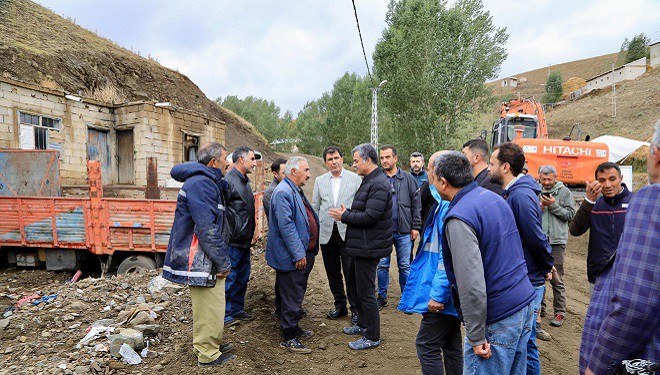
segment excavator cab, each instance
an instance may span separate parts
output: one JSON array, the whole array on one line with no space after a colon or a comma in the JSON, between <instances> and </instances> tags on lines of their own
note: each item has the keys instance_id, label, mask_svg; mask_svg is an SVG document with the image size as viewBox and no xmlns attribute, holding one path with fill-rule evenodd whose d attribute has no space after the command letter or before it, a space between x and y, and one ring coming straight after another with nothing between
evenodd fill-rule
<instances>
[{"instance_id":1,"label":"excavator cab","mask_svg":"<svg viewBox=\"0 0 660 375\"><path fill-rule=\"evenodd\" d=\"M491 148L498 146L500 144L514 140L516 136L515 126L522 125L524 128L522 138L537 138L538 120L536 116L516 114L514 115L507 115L494 123L493 125L491 143Z\"/></svg>"}]
</instances>

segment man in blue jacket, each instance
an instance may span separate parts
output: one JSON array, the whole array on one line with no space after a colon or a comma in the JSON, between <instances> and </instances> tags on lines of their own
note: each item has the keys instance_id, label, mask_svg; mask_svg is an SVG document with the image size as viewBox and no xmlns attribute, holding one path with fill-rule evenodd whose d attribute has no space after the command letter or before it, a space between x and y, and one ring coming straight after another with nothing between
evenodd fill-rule
<instances>
[{"instance_id":1,"label":"man in blue jacket","mask_svg":"<svg viewBox=\"0 0 660 375\"><path fill-rule=\"evenodd\" d=\"M589 231L589 242L587 256L587 276L592 292L600 274L604 272L612 266L623 229L629 204L633 195L622 181L622 174L618 165L611 162L606 162L599 165L595 172L596 181L588 182L585 197L569 226L569 232L574 236L579 236Z\"/></svg>"},{"instance_id":2,"label":"man in blue jacket","mask_svg":"<svg viewBox=\"0 0 660 375\"><path fill-rule=\"evenodd\" d=\"M213 142L203 145L198 152L198 162L191 162L174 166L170 175L176 180L184 183L178 194L174 221L163 267L163 278L173 282L189 286L193 310L193 346L198 356L198 365L202 367L221 365L237 357L228 353L231 349L231 344L222 345L223 325L225 310L225 279L229 273L231 266L226 243L228 232L223 195L222 171L225 167L226 149L218 143Z\"/></svg>"},{"instance_id":3,"label":"man in blue jacket","mask_svg":"<svg viewBox=\"0 0 660 375\"><path fill-rule=\"evenodd\" d=\"M445 218L442 240L442 250L445 270L451 286L452 300L465 326L466 334L464 349L464 370L466 374L524 374L526 367L527 344L534 321L532 308L535 292L528 278L521 242L511 209L507 203L496 194L477 185L473 178L471 166L466 156L458 152L449 152L438 157L434 164L435 181L434 185L442 198L451 202Z\"/></svg>"},{"instance_id":4,"label":"man in blue jacket","mask_svg":"<svg viewBox=\"0 0 660 375\"><path fill-rule=\"evenodd\" d=\"M504 195L513 212L523 248L529 279L534 287L536 294L533 307L535 317L539 310L545 289L545 281L551 279L553 266L552 250L547 237L542 228L541 218L542 212L538 196L541 191L540 185L531 177L521 172L526 160L521 147L514 143L508 142L497 147L491 155L489 173L493 182L499 184L504 190ZM540 375L541 371L538 350L536 343L536 325L534 325L529 341L527 351L527 374Z\"/></svg>"},{"instance_id":5,"label":"man in blue jacket","mask_svg":"<svg viewBox=\"0 0 660 375\"><path fill-rule=\"evenodd\" d=\"M273 192L269 220L268 241L266 251L266 261L276 272L276 296L279 300L276 313L280 318L282 341L280 345L292 352L306 354L312 351L298 340L313 336L313 332L300 329L298 324L301 318L302 303L306 291L308 278L314 264L315 257L318 252L319 224L318 217L301 189L311 177L309 165L305 158L296 155L287 161L284 172L286 176Z\"/></svg>"},{"instance_id":6,"label":"man in blue jacket","mask_svg":"<svg viewBox=\"0 0 660 375\"><path fill-rule=\"evenodd\" d=\"M450 285L446 273L441 252L442 246L443 221L450 202L443 201L433 185L434 173L429 174L430 190L435 202L422 230L418 253L411 265L411 271L399 303L398 309L410 314L415 313L422 314L422 319L416 341L417 354L424 375L438 374L459 375L463 373L463 357L461 347L461 339L460 321L451 299ZM434 160L444 152L440 151L432 155L429 161L429 170L433 169Z\"/></svg>"}]
</instances>

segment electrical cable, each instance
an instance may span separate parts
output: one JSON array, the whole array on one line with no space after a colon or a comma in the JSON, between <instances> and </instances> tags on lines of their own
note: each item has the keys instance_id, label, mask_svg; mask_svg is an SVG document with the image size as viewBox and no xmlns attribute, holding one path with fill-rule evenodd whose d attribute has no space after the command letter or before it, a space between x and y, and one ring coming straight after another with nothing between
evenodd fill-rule
<instances>
[{"instance_id":1,"label":"electrical cable","mask_svg":"<svg viewBox=\"0 0 660 375\"><path fill-rule=\"evenodd\" d=\"M365 50L360 27L356 8L355 4L355 0L352 0L353 9L354 9L355 18L357 26L358 33L360 40L361 45L363 54L369 77L372 86L374 86L374 84L370 70Z\"/></svg>"}]
</instances>

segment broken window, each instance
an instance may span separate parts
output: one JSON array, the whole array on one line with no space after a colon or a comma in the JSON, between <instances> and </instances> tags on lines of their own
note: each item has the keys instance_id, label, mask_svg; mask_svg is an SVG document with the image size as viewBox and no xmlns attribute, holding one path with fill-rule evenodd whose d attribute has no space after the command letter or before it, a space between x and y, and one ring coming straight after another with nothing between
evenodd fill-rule
<instances>
[{"instance_id":1,"label":"broken window","mask_svg":"<svg viewBox=\"0 0 660 375\"><path fill-rule=\"evenodd\" d=\"M39 115L22 112L19 112L20 126L20 144L22 149L41 149L43 150L51 148L49 145L49 132L54 130L59 131L61 128L61 119L48 117Z\"/></svg>"},{"instance_id":2,"label":"broken window","mask_svg":"<svg viewBox=\"0 0 660 375\"><path fill-rule=\"evenodd\" d=\"M184 147L183 154L183 162L194 161L198 160L197 154L199 147L199 137L191 134L183 133L183 143Z\"/></svg>"}]
</instances>

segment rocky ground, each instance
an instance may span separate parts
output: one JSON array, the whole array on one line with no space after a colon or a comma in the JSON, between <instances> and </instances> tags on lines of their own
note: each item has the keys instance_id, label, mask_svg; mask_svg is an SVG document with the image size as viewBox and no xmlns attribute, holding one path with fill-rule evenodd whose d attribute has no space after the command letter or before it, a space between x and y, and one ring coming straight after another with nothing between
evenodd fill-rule
<instances>
[{"instance_id":1,"label":"rocky ground","mask_svg":"<svg viewBox=\"0 0 660 375\"><path fill-rule=\"evenodd\" d=\"M309 355L293 355L278 346L278 322L272 318L274 272L265 264L263 250L257 247L253 252L253 271L247 295L247 308L255 315L255 320L225 330L225 340L234 344L237 360L219 369L198 369L192 349L192 312L187 288L167 288L150 293L148 284L159 272L136 274L118 277L87 278L74 283L67 283L73 274L11 268L0 270L0 309L14 308L5 312L6 317L0 321L0 373L120 374L127 373L162 374L197 374L214 372L221 373L262 374L309 373L320 374L345 372L362 374L387 373L420 373L414 345L420 317L406 315L394 309L399 296L396 271L391 273L391 293L390 306L382 310L382 348L364 352L353 352L346 347L350 337L340 332L349 320L330 321L324 318L331 305L331 297L320 256L312 273L304 306L308 313L301 324L304 328L313 330L316 334L306 342L314 352ZM583 320L588 303L589 293L585 275L586 238L572 238L569 245L566 264L569 312L566 323L562 328L549 327L550 316L544 319L544 326L553 336L553 341L540 343L543 369L546 374L573 374L577 372L578 352ZM148 351L141 364L129 365L116 353L123 343L135 347L138 354L148 343ZM114 328L109 338L104 335L78 347L92 326ZM40 297L58 294L56 299L35 306L29 302L15 308L19 299L35 294Z\"/></svg>"}]
</instances>

